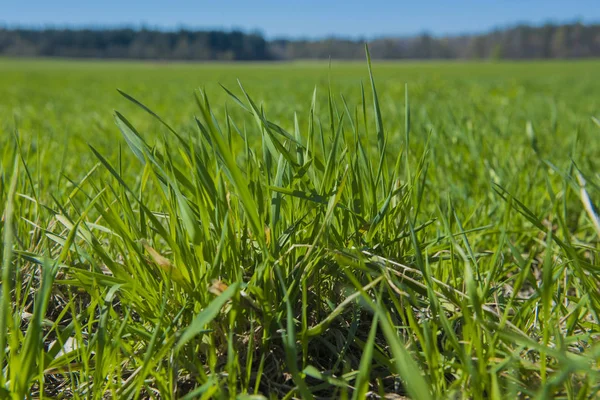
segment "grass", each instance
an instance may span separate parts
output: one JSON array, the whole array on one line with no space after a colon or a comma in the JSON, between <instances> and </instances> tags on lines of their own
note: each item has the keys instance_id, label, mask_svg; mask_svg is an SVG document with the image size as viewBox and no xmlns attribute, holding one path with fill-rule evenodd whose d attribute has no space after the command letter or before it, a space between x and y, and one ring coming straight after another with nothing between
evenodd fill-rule
<instances>
[{"instance_id":1,"label":"grass","mask_svg":"<svg viewBox=\"0 0 600 400\"><path fill-rule=\"evenodd\" d=\"M382 63L356 64L162 64L1 60L0 65L0 203L2 207L2 293L0 327L0 388L3 397L86 398L392 398L591 398L600 391L598 215L599 100L598 62L516 63Z\"/></svg>"}]
</instances>

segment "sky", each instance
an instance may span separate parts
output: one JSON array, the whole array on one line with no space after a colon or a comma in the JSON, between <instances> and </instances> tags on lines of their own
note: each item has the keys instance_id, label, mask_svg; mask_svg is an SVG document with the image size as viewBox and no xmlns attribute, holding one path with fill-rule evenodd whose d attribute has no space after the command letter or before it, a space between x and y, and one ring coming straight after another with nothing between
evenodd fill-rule
<instances>
[{"instance_id":1,"label":"sky","mask_svg":"<svg viewBox=\"0 0 600 400\"><path fill-rule=\"evenodd\" d=\"M32 27L105 27L128 26L136 28L144 26L169 30L184 27L194 29L240 29L246 31L259 31L269 39L281 37L292 38L319 38L331 35L356 38L371 38L381 36L409 36L427 32L434 35L453 35L463 33L477 33L521 23L537 24L580 21L585 23L600 22L600 0L343 0L334 1L320 0L150 0L54 0L1 0L0 25Z\"/></svg>"}]
</instances>

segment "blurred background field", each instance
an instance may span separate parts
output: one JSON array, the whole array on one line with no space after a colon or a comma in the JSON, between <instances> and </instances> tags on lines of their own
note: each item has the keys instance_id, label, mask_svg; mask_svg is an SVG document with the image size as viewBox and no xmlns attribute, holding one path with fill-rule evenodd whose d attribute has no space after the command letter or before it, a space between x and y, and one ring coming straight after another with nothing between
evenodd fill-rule
<instances>
[{"instance_id":1,"label":"blurred background field","mask_svg":"<svg viewBox=\"0 0 600 400\"><path fill-rule=\"evenodd\" d=\"M52 145L66 145L89 141L97 145L112 145L119 134L112 121L112 111L116 109L128 115L143 130L157 128L141 112L122 98L115 89L120 89L139 99L178 127L191 129L196 111L194 92L197 88L207 89L217 112L223 112L226 105L234 114L238 109L219 86L221 84L234 91L238 89L237 79L259 101L267 107L270 117L280 121L290 120L294 113L306 114L314 88L321 100L326 99L329 80L334 97L342 95L352 101L360 92L360 83L368 83L365 62L332 62L331 67L325 62L263 63L195 63L33 60L0 59L0 112L2 116L3 140L8 139L16 124L26 137L40 136L40 140L49 140ZM414 113L415 130L423 133L416 138L426 136L428 123L435 125L435 120L466 110L461 119L478 119L481 123L475 129L490 129L492 122L501 124L503 131L523 131L526 120L531 120L546 133L555 132L557 120L561 121L561 133L575 132L578 126L591 123L590 118L598 109L598 81L596 77L600 61L516 62L497 63L448 61L410 62L377 62L374 67L385 113L395 115L387 122L397 131L402 124L405 83L409 87ZM565 140L563 134L554 139Z\"/></svg>"}]
</instances>

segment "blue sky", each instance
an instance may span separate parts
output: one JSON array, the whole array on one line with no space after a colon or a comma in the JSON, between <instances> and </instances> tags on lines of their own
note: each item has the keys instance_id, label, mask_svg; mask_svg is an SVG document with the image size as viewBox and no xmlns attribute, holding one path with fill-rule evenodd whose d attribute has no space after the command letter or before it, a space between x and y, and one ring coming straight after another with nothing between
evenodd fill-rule
<instances>
[{"instance_id":1,"label":"blue sky","mask_svg":"<svg viewBox=\"0 0 600 400\"><path fill-rule=\"evenodd\" d=\"M342 1L308 0L301 1L293 0L181 0L177 1L141 0L54 0L1 0L0 25L40 26L127 26L139 27L143 24L164 29L175 29L179 27L232 29L239 28L247 31L259 30L269 38L284 36L293 38L304 37L315 38L332 35L355 37L374 37L384 35L412 35L427 31L436 35L478 32L522 22L541 24L549 21L560 22L579 20L583 22L600 22L600 0L419 0L413 1L391 0L348 0Z\"/></svg>"}]
</instances>

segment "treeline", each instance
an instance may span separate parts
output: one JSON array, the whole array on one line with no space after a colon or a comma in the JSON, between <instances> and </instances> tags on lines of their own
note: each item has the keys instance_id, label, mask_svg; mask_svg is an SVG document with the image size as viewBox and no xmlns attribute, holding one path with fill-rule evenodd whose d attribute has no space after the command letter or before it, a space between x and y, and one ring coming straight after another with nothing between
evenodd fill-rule
<instances>
[{"instance_id":1,"label":"treeline","mask_svg":"<svg viewBox=\"0 0 600 400\"><path fill-rule=\"evenodd\" d=\"M318 40L279 40L267 41L261 34L236 31L197 31L183 30L168 32L155 30L113 29L100 30L84 29L77 30L69 29L0 29L0 55L8 56L141 59L154 60L283 60L306 59L364 59L364 41L334 38ZM368 41L372 57L378 59L518 59L573 58L600 57L600 25L587 25L575 23L562 25L549 24L539 27L522 25L485 34L438 37L424 34L408 38L381 38Z\"/></svg>"},{"instance_id":2,"label":"treeline","mask_svg":"<svg viewBox=\"0 0 600 400\"><path fill-rule=\"evenodd\" d=\"M585 25L578 23L563 25L547 25L539 27L533 27L524 25L502 30L496 30L486 34L439 37L424 34L409 38L382 38L369 41L369 48L372 57L378 59L525 59L600 57L600 25ZM277 40L270 43L270 53L277 59L300 59L309 58L324 59L330 56L335 59L360 59L364 57L363 43L359 41L333 39L313 41L299 41Z\"/></svg>"},{"instance_id":3,"label":"treeline","mask_svg":"<svg viewBox=\"0 0 600 400\"><path fill-rule=\"evenodd\" d=\"M227 32L219 31L194 31L182 30L175 32L169 32L154 30L113 29L99 30L83 29L79 30L65 29L46 29L42 30L20 29L0 29L0 54L9 56L95 58L109 58L159 60L268 60L272 58L266 41L260 34L248 34L238 31Z\"/></svg>"}]
</instances>

